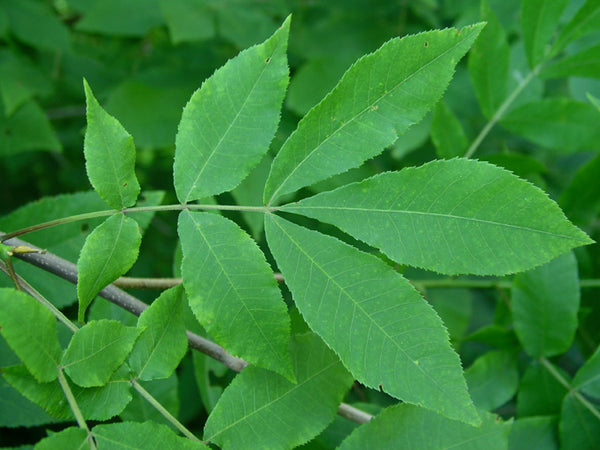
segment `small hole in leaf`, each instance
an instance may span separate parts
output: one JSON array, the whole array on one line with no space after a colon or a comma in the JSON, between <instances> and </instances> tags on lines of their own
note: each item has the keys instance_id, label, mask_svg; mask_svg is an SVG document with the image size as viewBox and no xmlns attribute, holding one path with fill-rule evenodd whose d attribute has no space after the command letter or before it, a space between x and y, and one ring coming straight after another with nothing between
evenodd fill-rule
<instances>
[{"instance_id":1,"label":"small hole in leaf","mask_svg":"<svg viewBox=\"0 0 600 450\"><path fill-rule=\"evenodd\" d=\"M264 61L268 64L270 62L271 58L269 57Z\"/></svg>"},{"instance_id":2,"label":"small hole in leaf","mask_svg":"<svg viewBox=\"0 0 600 450\"><path fill-rule=\"evenodd\" d=\"M428 47L428 43L426 40L424 43L424 47L427 48Z\"/></svg>"},{"instance_id":3,"label":"small hole in leaf","mask_svg":"<svg viewBox=\"0 0 600 450\"><path fill-rule=\"evenodd\" d=\"M81 226L81 231L84 232L88 231L89 229L89 224L87 223L83 223Z\"/></svg>"}]
</instances>

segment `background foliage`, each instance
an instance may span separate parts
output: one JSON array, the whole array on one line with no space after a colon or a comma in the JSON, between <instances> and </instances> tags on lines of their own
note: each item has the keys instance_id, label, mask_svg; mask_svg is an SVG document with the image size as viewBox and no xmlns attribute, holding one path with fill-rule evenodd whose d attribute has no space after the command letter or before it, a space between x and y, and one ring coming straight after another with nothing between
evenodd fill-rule
<instances>
[{"instance_id":1,"label":"background foliage","mask_svg":"<svg viewBox=\"0 0 600 450\"><path fill-rule=\"evenodd\" d=\"M178 203L172 177L177 127L188 99L207 77L246 47L265 41L293 13L287 53L291 77L275 138L267 155L237 189L225 192L238 183L227 179L217 192L186 191L186 195L213 195L219 204L260 205L271 160L305 114L329 92L352 63L394 37L437 28L488 22L468 56L459 64L441 102L382 154L353 169L286 196L286 202L336 188L378 173L466 155L505 168L549 193L572 222L598 241L600 79L600 3L594 0L528 1L507 0L331 1L166 1L0 0L0 162L0 230L6 232L60 217L106 209L104 202L90 189L90 182L104 177L85 167L83 147L94 142L94 129L86 126L85 111L110 125L112 115L133 138L135 146L116 128L115 136L135 160L135 175L126 180L124 196L102 197L113 208L133 206L142 185L138 206ZM498 442L500 447L520 448L535 442L537 448L596 448L600 446L598 289L600 274L598 245L591 245L567 253L533 270L500 278L448 277L416 268L396 267L422 291L443 321L463 365L470 395L477 407L505 419L503 428L494 427L495 415L482 413L481 441L475 440L464 448ZM19 381L22 393L37 380L47 382L48 389L58 389L59 380L48 372L61 359L60 348L69 348L61 360L69 377L90 389L77 393L84 416L95 395L108 395L107 408L88 418L104 422L116 414L136 428L118 430L95 425L99 445L121 431L123 440L148 433L146 420L167 423L129 384L119 368L127 356L144 389L198 436L211 437L226 408L257 379L273 378L281 393L291 389L296 372L310 379L318 364L331 364L317 391L300 393L323 400L297 413L328 417L342 394L323 395L329 382L346 390L352 381L331 352L314 334L293 337L291 360L271 367L288 379L254 366L237 375L202 354L186 352L181 328L204 334L188 308L179 314L172 305L187 304L179 287L158 296L154 291L133 290L132 294L153 305L140 320L107 302L92 299L106 280L119 275L100 273L92 286L74 285L18 261L15 270L73 320L85 312L75 303L91 304L86 320L99 320L84 331L117 344L102 379L91 379L78 369L82 349L62 325L46 357L29 362L0 341L0 360L4 378L0 380L0 446L34 445L50 431L67 430L53 436L48 448L61 448L60 439L79 439L68 405L50 402L45 411L10 387ZM136 214L134 219L114 216L98 228L103 219L90 219L36 232L24 238L85 268L86 256L111 251L89 234L121 236L120 266L133 265L127 275L143 277L180 276L181 251L177 243L177 227L233 227L220 216L184 216L165 212ZM390 407L343 442L343 447L362 448L376 432L382 446L445 447L472 435L469 426L406 403ZM355 382L342 400L374 414L397 401L381 391ZM305 447L336 448L358 425L340 417ZM43 326L55 320L22 297L30 323L15 330L3 328L4 335L48 336ZM222 213L253 236L262 250L266 248L262 217L255 213L234 211ZM143 326L165 328L171 353L146 368L156 343ZM287 208L328 222L332 221L309 208L337 200L326 195ZM189 445L162 427L158 448ZM376 247L379 236L356 236L338 212L334 225ZM329 226L306 221L302 223L365 248ZM416 267L430 267L433 248L408 261ZM252 252L259 250L241 236L231 244L230 254L243 247ZM307 330L296 309L290 309L292 331ZM434 267L442 273L477 273L471 268ZM300 239L302 234L289 223L280 229ZM219 445L239 445L234 436L224 436ZM125 409L109 399L132 398ZM266 223L271 237L279 230L275 221ZM436 442L422 422L440 431ZM360 184L343 193L358 197ZM456 259L469 265L468 249ZM510 273L498 262L493 274ZM286 408L301 408L302 395ZM302 445L302 437L278 445ZM10 288L11 280L3 275L0 284ZM216 326L208 332L216 338L222 331ZM111 392L99 391L110 378ZM395 249L380 249L393 260ZM372 229L377 230L384 220L375 218ZM290 293L284 288L284 299L291 305ZM525 193L510 200L514 204L524 199ZM551 212L539 210L540 221ZM536 254L528 264L542 259Z\"/></svg>"}]
</instances>

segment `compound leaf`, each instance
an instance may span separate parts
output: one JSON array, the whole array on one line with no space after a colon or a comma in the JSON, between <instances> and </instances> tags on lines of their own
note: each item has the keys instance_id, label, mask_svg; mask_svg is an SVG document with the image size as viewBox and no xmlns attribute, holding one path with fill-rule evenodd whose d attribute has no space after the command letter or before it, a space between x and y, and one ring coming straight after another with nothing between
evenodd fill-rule
<instances>
[{"instance_id":1,"label":"compound leaf","mask_svg":"<svg viewBox=\"0 0 600 450\"><path fill-rule=\"evenodd\" d=\"M544 58L547 44L554 33L562 13L570 0L555 0L550 2L543 0L523 0L521 7L521 22L522 34L526 53L530 67L533 68Z\"/></svg>"},{"instance_id":2,"label":"compound leaf","mask_svg":"<svg viewBox=\"0 0 600 450\"><path fill-rule=\"evenodd\" d=\"M99 226L88 236L82 249L77 264L78 275L77 292L79 303L78 321L83 322L86 309L99 291L128 271L137 259L141 238L140 230L136 221L122 214L115 214L107 219L104 223Z\"/></svg>"},{"instance_id":3,"label":"compound leaf","mask_svg":"<svg viewBox=\"0 0 600 450\"><path fill-rule=\"evenodd\" d=\"M62 351L58 340L56 326L56 319L48 309L29 295L11 288L0 288L0 332L9 345L36 379L41 382L48 382L56 379Z\"/></svg>"},{"instance_id":4,"label":"compound leaf","mask_svg":"<svg viewBox=\"0 0 600 450\"><path fill-rule=\"evenodd\" d=\"M87 129L85 134L84 149L88 177L93 187L107 204L115 209L121 209L135 205L140 190L140 186L135 174L135 166L136 154L132 137L115 118L110 115L103 109L95 98L90 87L84 79L87 108Z\"/></svg>"},{"instance_id":5,"label":"compound leaf","mask_svg":"<svg viewBox=\"0 0 600 450\"><path fill-rule=\"evenodd\" d=\"M187 351L187 339L183 317L182 303L183 295L183 288L179 286L162 293L140 316L138 323L138 327L143 330L136 342L129 358L130 366L133 371L140 380L149 380L157 378L166 378L171 375Z\"/></svg>"},{"instance_id":6,"label":"compound leaf","mask_svg":"<svg viewBox=\"0 0 600 450\"><path fill-rule=\"evenodd\" d=\"M168 426L148 421L143 423L133 422L126 422L98 425L93 428L92 432L97 442L97 446L98 450L150 450L179 449L183 450L206 449L210 448L200 443L177 435Z\"/></svg>"},{"instance_id":7,"label":"compound leaf","mask_svg":"<svg viewBox=\"0 0 600 450\"><path fill-rule=\"evenodd\" d=\"M526 352L532 357L553 356L566 352L571 345L578 325L577 316L580 300L580 296L577 263L574 254L570 252L556 258L550 262L527 272L516 275L512 287L512 312L515 331Z\"/></svg>"},{"instance_id":8,"label":"compound leaf","mask_svg":"<svg viewBox=\"0 0 600 450\"><path fill-rule=\"evenodd\" d=\"M278 125L281 105L289 81L286 52L290 21L289 17L275 34L262 44L250 48L242 52L213 74L193 95L184 110L177 135L174 168L174 183L179 202L185 203L233 189L245 178L266 152Z\"/></svg>"},{"instance_id":9,"label":"compound leaf","mask_svg":"<svg viewBox=\"0 0 600 450\"><path fill-rule=\"evenodd\" d=\"M459 358L450 345L448 335L441 321L433 309L403 277L378 258L364 253L332 237L301 227L274 215L266 217L265 225L269 246L283 274L295 302L307 323L341 358L344 364L357 380L369 387L382 390L408 403L418 404L464 422L478 424L479 418L468 394Z\"/></svg>"},{"instance_id":10,"label":"compound leaf","mask_svg":"<svg viewBox=\"0 0 600 450\"><path fill-rule=\"evenodd\" d=\"M468 50L484 24L478 24L458 30L454 29L438 30L391 40L374 53L359 59L346 73L331 93L301 120L296 131L286 141L274 160L270 175L265 186L264 201L270 204L280 196L360 165L363 161L376 155L392 143L412 125L420 121L423 117L437 102L446 88L453 74L456 63Z\"/></svg>"},{"instance_id":11,"label":"compound leaf","mask_svg":"<svg viewBox=\"0 0 600 450\"><path fill-rule=\"evenodd\" d=\"M62 365L65 371L76 384L82 387L92 387L103 386L108 382L113 374L124 362L131 350L139 334L139 329L125 326L117 321L104 319L99 321L91 321L74 334L62 360Z\"/></svg>"},{"instance_id":12,"label":"compound leaf","mask_svg":"<svg viewBox=\"0 0 600 450\"><path fill-rule=\"evenodd\" d=\"M219 444L222 448L250 449L257 448L293 448L304 443L318 434L334 419L338 407L353 380L334 353L313 333L293 337L291 344L291 353L297 384L292 383L275 373L254 367L247 367L237 376L224 392L210 415L206 424L204 438L209 441Z\"/></svg>"},{"instance_id":13,"label":"compound leaf","mask_svg":"<svg viewBox=\"0 0 600 450\"><path fill-rule=\"evenodd\" d=\"M468 273L483 275L501 275L528 269L548 261L574 247L592 242L584 233L569 222L556 204L541 190L503 169L484 162L465 159L454 159L447 161L433 161L417 168L406 168L398 172L388 172L294 203L283 206L282 210L301 214L336 225L344 231L378 249L396 262L449 274Z\"/></svg>"},{"instance_id":14,"label":"compound leaf","mask_svg":"<svg viewBox=\"0 0 600 450\"><path fill-rule=\"evenodd\" d=\"M511 428L509 423L498 420L495 415L481 412L481 416L483 420L481 426L473 427L460 422L454 421L422 408L406 404L399 404L385 409L372 420L357 429L345 439L339 449L345 450L371 448L372 442L377 442L377 448L461 449L476 450L499 450L508 448L508 436Z\"/></svg>"},{"instance_id":15,"label":"compound leaf","mask_svg":"<svg viewBox=\"0 0 600 450\"><path fill-rule=\"evenodd\" d=\"M221 216L208 213L181 211L178 230L181 241L183 254L182 272L184 285L192 311L210 335L230 352L254 364L275 371L293 380L288 352L288 345L290 324L286 306L264 255L253 240L233 222Z\"/></svg>"}]
</instances>

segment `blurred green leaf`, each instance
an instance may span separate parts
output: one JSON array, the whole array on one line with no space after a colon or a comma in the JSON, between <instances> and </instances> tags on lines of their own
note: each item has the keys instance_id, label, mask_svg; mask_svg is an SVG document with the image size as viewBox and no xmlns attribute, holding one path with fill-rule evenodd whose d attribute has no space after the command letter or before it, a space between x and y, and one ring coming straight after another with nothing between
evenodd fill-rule
<instances>
[{"instance_id":1,"label":"blurred green leaf","mask_svg":"<svg viewBox=\"0 0 600 450\"><path fill-rule=\"evenodd\" d=\"M487 411L493 411L508 402L516 394L519 384L519 374L517 368L517 360L514 352L498 351L490 351L479 357L465 372L465 376L469 388L469 392L476 406Z\"/></svg>"},{"instance_id":2,"label":"blurred green leaf","mask_svg":"<svg viewBox=\"0 0 600 450\"><path fill-rule=\"evenodd\" d=\"M573 76L595 78L600 78L600 45L595 45L579 52L565 57L554 63L545 66L541 72L540 76L547 78L559 78Z\"/></svg>"},{"instance_id":3,"label":"blurred green leaf","mask_svg":"<svg viewBox=\"0 0 600 450\"><path fill-rule=\"evenodd\" d=\"M596 406L589 404L590 407L594 409L594 412L590 411L573 393L569 393L564 399L562 406L559 425L561 448L569 449L590 450L594 450L600 448L600 412Z\"/></svg>"},{"instance_id":4,"label":"blurred green leaf","mask_svg":"<svg viewBox=\"0 0 600 450\"><path fill-rule=\"evenodd\" d=\"M131 351L136 340L140 333L139 329L124 326L119 322L111 320L102 320L98 321L91 321L75 333L62 359L62 365L65 371L76 384L82 387L95 387L105 385L110 379L113 374L123 363Z\"/></svg>"},{"instance_id":5,"label":"blurred green leaf","mask_svg":"<svg viewBox=\"0 0 600 450\"><path fill-rule=\"evenodd\" d=\"M573 386L582 392L586 394L600 399L600 346L594 353L577 372L573 380Z\"/></svg>"},{"instance_id":6,"label":"blurred green leaf","mask_svg":"<svg viewBox=\"0 0 600 450\"><path fill-rule=\"evenodd\" d=\"M62 351L58 340L56 328L56 319L49 309L30 296L14 289L0 288L0 332L11 348L16 353L27 368L39 382L49 382L56 379Z\"/></svg>"},{"instance_id":7,"label":"blurred green leaf","mask_svg":"<svg viewBox=\"0 0 600 450\"><path fill-rule=\"evenodd\" d=\"M520 418L513 422L511 433L509 437L509 450L529 450L533 448L537 450L558 450L558 439L556 427L556 417L552 416L541 416L539 417L532 417Z\"/></svg>"},{"instance_id":8,"label":"blurred green leaf","mask_svg":"<svg viewBox=\"0 0 600 450\"><path fill-rule=\"evenodd\" d=\"M54 422L57 420L50 416L39 406L29 400L9 385L4 379L0 378L0 427L8 428L27 427L33 427ZM2 366L6 365L2 363Z\"/></svg>"},{"instance_id":9,"label":"blurred green leaf","mask_svg":"<svg viewBox=\"0 0 600 450\"><path fill-rule=\"evenodd\" d=\"M532 357L552 356L566 352L571 345L573 341L577 327L577 315L580 301L579 280L576 260L574 254L570 252L556 258L542 266L515 276L511 290L512 296L511 306L515 331L525 351Z\"/></svg>"},{"instance_id":10,"label":"blurred green leaf","mask_svg":"<svg viewBox=\"0 0 600 450\"><path fill-rule=\"evenodd\" d=\"M537 64L543 60L548 49L548 43L555 31L562 13L570 0L554 0L549 2L545 0L523 0L521 4L521 23L523 38L530 67L534 68Z\"/></svg>"},{"instance_id":11,"label":"blurred green leaf","mask_svg":"<svg viewBox=\"0 0 600 450\"><path fill-rule=\"evenodd\" d=\"M547 369L542 366L539 362L535 362L530 363L522 377L517 398L517 413L518 417L545 415L555 415L559 413L563 397L568 393L567 389L554 378ZM561 375L567 379L571 378L561 370L557 369Z\"/></svg>"},{"instance_id":12,"label":"blurred green leaf","mask_svg":"<svg viewBox=\"0 0 600 450\"><path fill-rule=\"evenodd\" d=\"M431 126L431 139L435 146L438 157L443 158L450 158L464 155L468 144L467 138L461 124L450 108L441 100L434 110Z\"/></svg>"},{"instance_id":13,"label":"blurred green leaf","mask_svg":"<svg viewBox=\"0 0 600 450\"><path fill-rule=\"evenodd\" d=\"M552 48L552 53L557 54L566 46L570 43L592 32L597 31L600 26L600 3L596 0L587 0L585 4L580 8L568 24L564 28L559 35Z\"/></svg>"},{"instance_id":14,"label":"blurred green leaf","mask_svg":"<svg viewBox=\"0 0 600 450\"><path fill-rule=\"evenodd\" d=\"M178 395L178 376L174 374L167 378L149 381L141 382L142 387L148 391L153 397L175 417L178 416L180 405ZM136 391L134 391L132 400L127 406L118 416L124 421L135 421L139 422L152 421L156 423L164 423L170 425L166 418L158 411L144 398Z\"/></svg>"},{"instance_id":15,"label":"blurred green leaf","mask_svg":"<svg viewBox=\"0 0 600 450\"><path fill-rule=\"evenodd\" d=\"M215 33L214 17L205 0L159 0L160 6L170 32L172 43L179 44L183 42L189 42L200 41L212 38Z\"/></svg>"}]
</instances>

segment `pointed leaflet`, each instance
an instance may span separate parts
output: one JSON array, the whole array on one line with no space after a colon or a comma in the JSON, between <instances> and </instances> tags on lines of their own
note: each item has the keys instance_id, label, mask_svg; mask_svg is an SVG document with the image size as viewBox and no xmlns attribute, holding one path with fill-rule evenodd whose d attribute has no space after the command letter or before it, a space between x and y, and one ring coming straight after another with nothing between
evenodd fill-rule
<instances>
[{"instance_id":1,"label":"pointed leaflet","mask_svg":"<svg viewBox=\"0 0 600 450\"><path fill-rule=\"evenodd\" d=\"M274 371L293 379L288 352L288 344L290 324L286 306L264 255L253 240L233 222L219 215L205 213L181 211L178 228L183 254L182 270L183 282L191 308L199 321L216 341L234 355L239 356L251 363Z\"/></svg>"},{"instance_id":2,"label":"pointed leaflet","mask_svg":"<svg viewBox=\"0 0 600 450\"><path fill-rule=\"evenodd\" d=\"M545 56L547 44L554 33L562 13L570 0L555 0L551 1L543 0L523 0L521 6L521 24L523 40L528 61L531 68L534 68Z\"/></svg>"},{"instance_id":3,"label":"pointed leaflet","mask_svg":"<svg viewBox=\"0 0 600 450\"><path fill-rule=\"evenodd\" d=\"M141 239L141 235L136 221L122 214L115 214L107 219L104 223L99 226L88 236L82 249L77 264L78 275L77 292L79 303L78 321L83 322L86 309L99 291L128 271L137 259Z\"/></svg>"},{"instance_id":4,"label":"pointed leaflet","mask_svg":"<svg viewBox=\"0 0 600 450\"><path fill-rule=\"evenodd\" d=\"M376 155L392 143L413 124L421 120L440 98L452 76L456 63L467 51L484 25L478 24L458 30L454 29L438 30L389 41L374 53L359 59L346 73L331 93L302 119L297 129L284 144L274 161L264 192L264 201L269 204L282 195L358 166L364 161Z\"/></svg>"},{"instance_id":5,"label":"pointed leaflet","mask_svg":"<svg viewBox=\"0 0 600 450\"><path fill-rule=\"evenodd\" d=\"M441 100L434 110L431 125L431 132L430 130L431 139L436 149L436 154L441 158L450 158L464 155L468 143L466 135L460 122L449 107Z\"/></svg>"},{"instance_id":6,"label":"pointed leaflet","mask_svg":"<svg viewBox=\"0 0 600 450\"><path fill-rule=\"evenodd\" d=\"M450 346L448 335L441 321L432 308L404 278L378 258L364 253L332 237L301 227L271 214L266 219L265 225L269 246L292 294L295 302L307 323L341 358L343 363L358 380L369 387L380 389L408 403L419 404L453 418L472 424L479 424L478 416L468 394L459 359Z\"/></svg>"},{"instance_id":7,"label":"pointed leaflet","mask_svg":"<svg viewBox=\"0 0 600 450\"><path fill-rule=\"evenodd\" d=\"M205 426L204 439L217 444L223 448L247 449L262 448L293 448L306 442L321 432L335 417L337 409L353 380L334 353L312 332L304 335L296 336L292 339L291 348L292 357L297 384L293 384L279 375L259 368L247 367L228 386L210 415Z\"/></svg>"},{"instance_id":8,"label":"pointed leaflet","mask_svg":"<svg viewBox=\"0 0 600 450\"><path fill-rule=\"evenodd\" d=\"M560 78L573 76L595 78L600 78L600 45L595 45L579 52L564 58L552 64L545 65L542 70L540 76L544 78Z\"/></svg>"},{"instance_id":9,"label":"pointed leaflet","mask_svg":"<svg viewBox=\"0 0 600 450\"><path fill-rule=\"evenodd\" d=\"M335 225L344 231L378 249L396 262L448 274L468 273L482 275L503 275L535 267L574 247L592 242L585 234L569 222L559 208L543 191L503 169L484 162L464 159L454 159L447 161L434 161L417 168L407 168L397 172L384 173L283 207L282 210L306 215Z\"/></svg>"},{"instance_id":10,"label":"pointed leaflet","mask_svg":"<svg viewBox=\"0 0 600 450\"><path fill-rule=\"evenodd\" d=\"M149 380L157 378L166 378L171 375L187 351L187 338L184 325L182 308L183 288L179 286L162 293L140 316L138 323L138 327L143 330L134 347L129 358L130 367L140 380Z\"/></svg>"},{"instance_id":11,"label":"pointed leaflet","mask_svg":"<svg viewBox=\"0 0 600 450\"><path fill-rule=\"evenodd\" d=\"M40 382L48 382L56 379L62 351L58 341L55 318L49 310L30 296L22 292L7 288L0 288L0 332L11 348L23 362L31 374Z\"/></svg>"},{"instance_id":12,"label":"pointed leaflet","mask_svg":"<svg viewBox=\"0 0 600 450\"><path fill-rule=\"evenodd\" d=\"M552 53L554 55L558 54L566 45L575 40L592 32L597 31L600 24L600 2L597 0L588 0L580 9L562 31L553 46Z\"/></svg>"},{"instance_id":13,"label":"pointed leaflet","mask_svg":"<svg viewBox=\"0 0 600 450\"><path fill-rule=\"evenodd\" d=\"M87 106L87 126L84 144L84 152L88 177L93 187L107 204L115 209L121 209L132 206L136 203L140 188L134 171L136 158L134 145L132 137L115 118L106 113L95 98L85 79L84 84Z\"/></svg>"},{"instance_id":14,"label":"pointed leaflet","mask_svg":"<svg viewBox=\"0 0 600 450\"><path fill-rule=\"evenodd\" d=\"M289 79L286 52L290 21L289 17L275 34L262 44L247 49L214 73L191 98L184 110L177 135L174 168L174 183L179 202L185 203L233 189L245 178L266 152L279 122L280 109Z\"/></svg>"},{"instance_id":15,"label":"pointed leaflet","mask_svg":"<svg viewBox=\"0 0 600 450\"><path fill-rule=\"evenodd\" d=\"M114 373L122 364L130 352L140 332L139 328L127 327L117 321L104 319L99 321L91 321L75 333L62 359L62 365L65 371L76 384L82 387L92 387L105 385Z\"/></svg>"},{"instance_id":16,"label":"pointed leaflet","mask_svg":"<svg viewBox=\"0 0 600 450\"><path fill-rule=\"evenodd\" d=\"M591 450L600 448L600 412L597 406L589 402L585 406L573 391L565 396L562 404L559 425L559 432L561 448L568 449L587 449Z\"/></svg>"},{"instance_id":17,"label":"pointed leaflet","mask_svg":"<svg viewBox=\"0 0 600 450\"><path fill-rule=\"evenodd\" d=\"M577 316L580 300L578 272L576 260L574 254L570 252L556 258L549 263L524 273L515 276L512 287L512 299L511 306L515 331L525 351L532 357L553 356L566 352L573 342L578 323Z\"/></svg>"},{"instance_id":18,"label":"pointed leaflet","mask_svg":"<svg viewBox=\"0 0 600 450\"><path fill-rule=\"evenodd\" d=\"M481 413L482 423L479 427L474 427L448 419L425 409L405 404L399 404L385 409L372 420L358 428L344 440L338 448L344 450L372 448L372 444L376 442L378 448L400 449L407 448L430 449L500 450L508 448L508 438L511 428L510 423L503 422L490 413Z\"/></svg>"},{"instance_id":19,"label":"pointed leaflet","mask_svg":"<svg viewBox=\"0 0 600 450\"><path fill-rule=\"evenodd\" d=\"M505 98L508 77L510 49L506 40L505 32L486 0L482 0L481 5L481 13L482 19L487 21L487 25L475 43L469 56L468 65L470 77L481 109L485 117L490 118Z\"/></svg>"},{"instance_id":20,"label":"pointed leaflet","mask_svg":"<svg viewBox=\"0 0 600 450\"><path fill-rule=\"evenodd\" d=\"M98 450L153 450L176 449L184 450L205 449L210 449L201 443L179 436L167 426L149 421L144 423L130 422L126 422L97 425L91 430L97 443Z\"/></svg>"},{"instance_id":21,"label":"pointed leaflet","mask_svg":"<svg viewBox=\"0 0 600 450\"><path fill-rule=\"evenodd\" d=\"M600 345L595 352L577 372L573 380L573 387L590 396L600 398Z\"/></svg>"}]
</instances>

